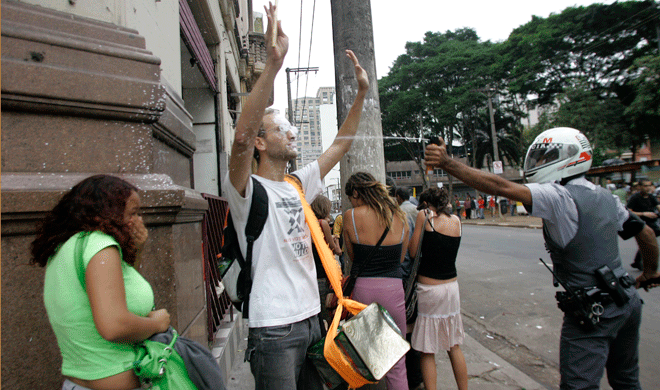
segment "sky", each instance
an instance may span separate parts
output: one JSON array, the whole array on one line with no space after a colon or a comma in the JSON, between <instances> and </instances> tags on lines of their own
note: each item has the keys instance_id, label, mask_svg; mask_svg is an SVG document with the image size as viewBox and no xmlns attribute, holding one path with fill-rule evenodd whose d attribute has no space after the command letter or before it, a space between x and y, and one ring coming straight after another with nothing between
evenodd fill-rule
<instances>
[{"instance_id":1,"label":"sky","mask_svg":"<svg viewBox=\"0 0 660 390\"><path fill-rule=\"evenodd\" d=\"M531 0L483 0L461 1L415 0L398 1L390 0L371 0L376 70L377 78L382 78L399 55L404 54L406 42L420 42L427 31L440 32L466 27L474 28L483 41L489 40L493 42L504 41L515 28L531 20L532 15L546 17L553 13L559 13L567 7L601 3L612 4L614 0L555 0L551 1ZM275 81L275 101L273 106L283 113L287 105L286 68L319 67L318 73L298 73L298 79L291 73L291 84L292 98L315 95L318 88L324 86L334 86L334 66L330 0L278 0L278 17L282 22L282 28L289 38L289 48L285 62ZM264 7L269 1L253 0L253 11L265 14ZM315 22L311 28L312 15ZM302 7L302 28L300 23Z\"/></svg>"}]
</instances>

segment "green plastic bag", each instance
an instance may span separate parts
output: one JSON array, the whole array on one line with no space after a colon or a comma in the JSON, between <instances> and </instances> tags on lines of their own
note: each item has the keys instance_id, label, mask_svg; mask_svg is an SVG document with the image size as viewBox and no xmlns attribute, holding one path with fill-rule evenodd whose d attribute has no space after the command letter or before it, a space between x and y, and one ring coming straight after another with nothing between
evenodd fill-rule
<instances>
[{"instance_id":1,"label":"green plastic bag","mask_svg":"<svg viewBox=\"0 0 660 390\"><path fill-rule=\"evenodd\" d=\"M198 390L190 379L183 360L173 347L179 335L174 331L174 336L169 345L154 341L148 340L143 341L138 347L138 355L133 367L135 374L139 377L141 382L149 388L155 390Z\"/></svg>"},{"instance_id":2,"label":"green plastic bag","mask_svg":"<svg viewBox=\"0 0 660 390\"><path fill-rule=\"evenodd\" d=\"M315 344L309 347L307 351L307 355L315 367L326 387L330 390L346 390L348 386L347 382L331 367L324 356L324 349L325 337Z\"/></svg>"}]
</instances>

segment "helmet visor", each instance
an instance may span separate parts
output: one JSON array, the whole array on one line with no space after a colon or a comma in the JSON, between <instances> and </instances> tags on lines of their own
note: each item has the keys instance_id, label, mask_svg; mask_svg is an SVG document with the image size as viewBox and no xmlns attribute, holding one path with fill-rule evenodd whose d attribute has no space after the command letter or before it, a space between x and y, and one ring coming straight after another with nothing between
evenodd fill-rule
<instances>
[{"instance_id":1,"label":"helmet visor","mask_svg":"<svg viewBox=\"0 0 660 390\"><path fill-rule=\"evenodd\" d=\"M566 159L578 152L576 147L571 148L572 145L556 144L537 144L529 150L525 160L525 165L524 170L528 172ZM575 149L571 155L571 149Z\"/></svg>"}]
</instances>

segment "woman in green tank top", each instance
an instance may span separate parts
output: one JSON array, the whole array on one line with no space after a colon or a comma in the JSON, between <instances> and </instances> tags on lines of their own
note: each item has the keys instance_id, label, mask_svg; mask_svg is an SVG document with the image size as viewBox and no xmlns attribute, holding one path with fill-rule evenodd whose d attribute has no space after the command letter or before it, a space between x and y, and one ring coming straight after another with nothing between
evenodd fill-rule
<instances>
[{"instance_id":1,"label":"woman in green tank top","mask_svg":"<svg viewBox=\"0 0 660 390\"><path fill-rule=\"evenodd\" d=\"M62 373L66 380L62 388L82 387L94 390L103 389L129 390L140 387L140 382L133 372L132 364L136 357L134 345L157 333L166 331L171 323L169 313L164 309L154 310L154 297L150 284L133 268L140 250L149 235L139 214L140 204L137 188L123 180L109 175L95 175L75 185L45 217L32 244L32 263L46 267L44 286L44 303L62 355ZM90 232L82 251L76 251L77 238L84 232ZM83 271L79 279L80 261L81 256Z\"/></svg>"}]
</instances>

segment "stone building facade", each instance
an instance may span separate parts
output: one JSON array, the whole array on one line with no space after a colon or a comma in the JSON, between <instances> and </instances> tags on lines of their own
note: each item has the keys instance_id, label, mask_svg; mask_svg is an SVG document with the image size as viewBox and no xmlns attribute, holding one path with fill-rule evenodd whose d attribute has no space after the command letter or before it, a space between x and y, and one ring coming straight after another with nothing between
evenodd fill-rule
<instances>
[{"instance_id":1,"label":"stone building facade","mask_svg":"<svg viewBox=\"0 0 660 390\"><path fill-rule=\"evenodd\" d=\"M100 173L119 175L140 188L143 216L150 235L139 269L155 290L156 306L170 311L173 326L184 336L207 343L207 313L204 283L201 222L208 205L200 193L220 194L235 124L243 98L264 66L263 34L254 33L251 1L208 0L184 1L102 0L91 2L44 0L6 1L2 1L2 162L2 387L9 389L61 387L59 351L43 307L43 269L29 265L29 246L34 237L36 224L70 187L90 175Z\"/></svg>"}]
</instances>

